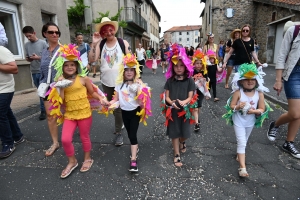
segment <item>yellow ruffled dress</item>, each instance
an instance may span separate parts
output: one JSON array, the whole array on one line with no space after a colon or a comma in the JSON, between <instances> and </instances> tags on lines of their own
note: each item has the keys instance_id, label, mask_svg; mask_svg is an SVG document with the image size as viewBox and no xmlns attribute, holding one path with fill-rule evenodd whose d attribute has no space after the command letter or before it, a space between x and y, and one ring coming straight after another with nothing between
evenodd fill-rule
<instances>
[{"instance_id":1,"label":"yellow ruffled dress","mask_svg":"<svg viewBox=\"0 0 300 200\"><path fill-rule=\"evenodd\" d=\"M70 86L64 89L64 98L65 110L64 117L65 119L74 120L79 120L87 118L89 118L92 114L89 101L87 97L87 88L81 84L80 80L80 76L77 76L73 84Z\"/></svg>"}]
</instances>

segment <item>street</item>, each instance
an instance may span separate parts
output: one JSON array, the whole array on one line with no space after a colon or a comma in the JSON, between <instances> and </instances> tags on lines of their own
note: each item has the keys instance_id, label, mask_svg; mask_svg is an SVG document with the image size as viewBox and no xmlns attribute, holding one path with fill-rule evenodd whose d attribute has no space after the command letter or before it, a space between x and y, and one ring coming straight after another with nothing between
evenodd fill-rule
<instances>
[{"instance_id":1,"label":"street","mask_svg":"<svg viewBox=\"0 0 300 200\"><path fill-rule=\"evenodd\" d=\"M154 76L147 67L143 75L143 79L152 89L152 106L153 116L148 119L148 126L140 125L138 133L139 149L138 159L139 173L135 174L128 172L130 157L130 145L125 128L124 131L124 145L120 147L114 147L114 122L112 114L107 118L94 112L91 132L92 148L92 157L95 161L90 171L83 173L79 172L83 158L83 153L79 136L77 131L74 137L74 145L79 166L69 177L64 180L60 178L61 172L67 164L67 159L62 147L51 157L45 157L43 151L52 144L46 120L38 122L37 115L21 120L20 127L26 137L26 141L16 147L16 151L8 158L0 160L0 200L19 199L89 199L188 199L300 199L300 161L284 152L281 147L285 139L287 126L280 127L280 133L275 143L271 143L267 138L266 133L270 120L266 120L262 128L254 128L246 149L246 164L250 178L239 178L238 173L239 163L235 160L236 154L236 140L232 126L226 125L226 121L220 117L226 112L224 106L232 91L224 88L224 82L217 85L217 94L221 101L204 100L200 116L201 125L198 133L193 133L193 126L191 126L192 136L187 141L187 152L180 155L184 165L180 168L176 168L173 163L173 152L170 139L165 135L164 118L160 111L160 103L159 94L163 92L163 87L166 80L160 67ZM277 105L270 103L274 111L270 113L270 119L275 119L285 111ZM300 149L299 135L295 141L295 146ZM63 126L59 126L60 133Z\"/></svg>"}]
</instances>

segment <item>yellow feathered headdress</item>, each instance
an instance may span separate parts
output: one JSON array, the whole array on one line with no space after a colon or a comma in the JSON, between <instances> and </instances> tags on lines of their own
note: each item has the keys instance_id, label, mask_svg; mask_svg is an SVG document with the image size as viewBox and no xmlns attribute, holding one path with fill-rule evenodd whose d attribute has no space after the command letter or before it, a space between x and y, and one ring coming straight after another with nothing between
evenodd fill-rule
<instances>
[{"instance_id":1,"label":"yellow feathered headdress","mask_svg":"<svg viewBox=\"0 0 300 200\"><path fill-rule=\"evenodd\" d=\"M193 66L196 60L200 60L202 62L204 74L207 74L207 65L205 55L202 51L198 50L197 49L194 53L192 61L193 64Z\"/></svg>"},{"instance_id":2,"label":"yellow feathered headdress","mask_svg":"<svg viewBox=\"0 0 300 200\"><path fill-rule=\"evenodd\" d=\"M123 56L123 60L121 64L119 69L119 73L116 82L116 84L119 84L124 82L124 69L127 68L135 68L136 76L135 74L134 81L138 79L140 77L140 73L139 64L137 60L136 61L136 56L133 54L127 53L129 54L127 54Z\"/></svg>"}]
</instances>

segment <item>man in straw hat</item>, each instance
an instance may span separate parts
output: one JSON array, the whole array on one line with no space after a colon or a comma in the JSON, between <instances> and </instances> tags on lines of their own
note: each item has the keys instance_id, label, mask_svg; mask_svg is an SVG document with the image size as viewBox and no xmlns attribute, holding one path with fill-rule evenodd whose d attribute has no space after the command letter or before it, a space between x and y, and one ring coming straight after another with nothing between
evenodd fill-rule
<instances>
[{"instance_id":1,"label":"man in straw hat","mask_svg":"<svg viewBox=\"0 0 300 200\"><path fill-rule=\"evenodd\" d=\"M15 145L19 144L25 141L22 133L19 127L15 117L10 106L14 93L15 87L14 89L15 84L13 74L18 74L18 68L15 61L13 54L4 46L7 45L7 39L4 28L0 22L0 83L0 136L2 144L2 149L0 152L0 159L8 157L13 153L15 149Z\"/></svg>"},{"instance_id":2,"label":"man in straw hat","mask_svg":"<svg viewBox=\"0 0 300 200\"><path fill-rule=\"evenodd\" d=\"M127 41L122 39L115 36L118 30L118 21L112 21L107 17L103 17L100 23L95 25L95 32L93 35L92 45L92 49L89 54L90 62L94 62L100 57L101 61L100 68L100 78L102 85L103 90L107 95L107 99L111 102L115 89L115 83L119 72L119 68L124 54L130 53L128 49L129 45ZM115 145L120 147L123 143L123 137L121 133L122 128L123 124L121 110L119 108L114 110L115 124L115 132L116 136Z\"/></svg>"}]
</instances>

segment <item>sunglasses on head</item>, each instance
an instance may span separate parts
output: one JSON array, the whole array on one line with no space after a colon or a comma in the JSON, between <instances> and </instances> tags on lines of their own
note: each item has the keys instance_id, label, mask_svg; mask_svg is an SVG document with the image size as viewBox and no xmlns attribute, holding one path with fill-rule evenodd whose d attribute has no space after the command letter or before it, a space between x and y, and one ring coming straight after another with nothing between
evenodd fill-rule
<instances>
[{"instance_id":1,"label":"sunglasses on head","mask_svg":"<svg viewBox=\"0 0 300 200\"><path fill-rule=\"evenodd\" d=\"M250 31L247 29L243 29L242 32L244 32L248 33Z\"/></svg>"},{"instance_id":2,"label":"sunglasses on head","mask_svg":"<svg viewBox=\"0 0 300 200\"><path fill-rule=\"evenodd\" d=\"M55 32L56 35L60 35L60 31L47 31L47 33L53 35Z\"/></svg>"}]
</instances>

